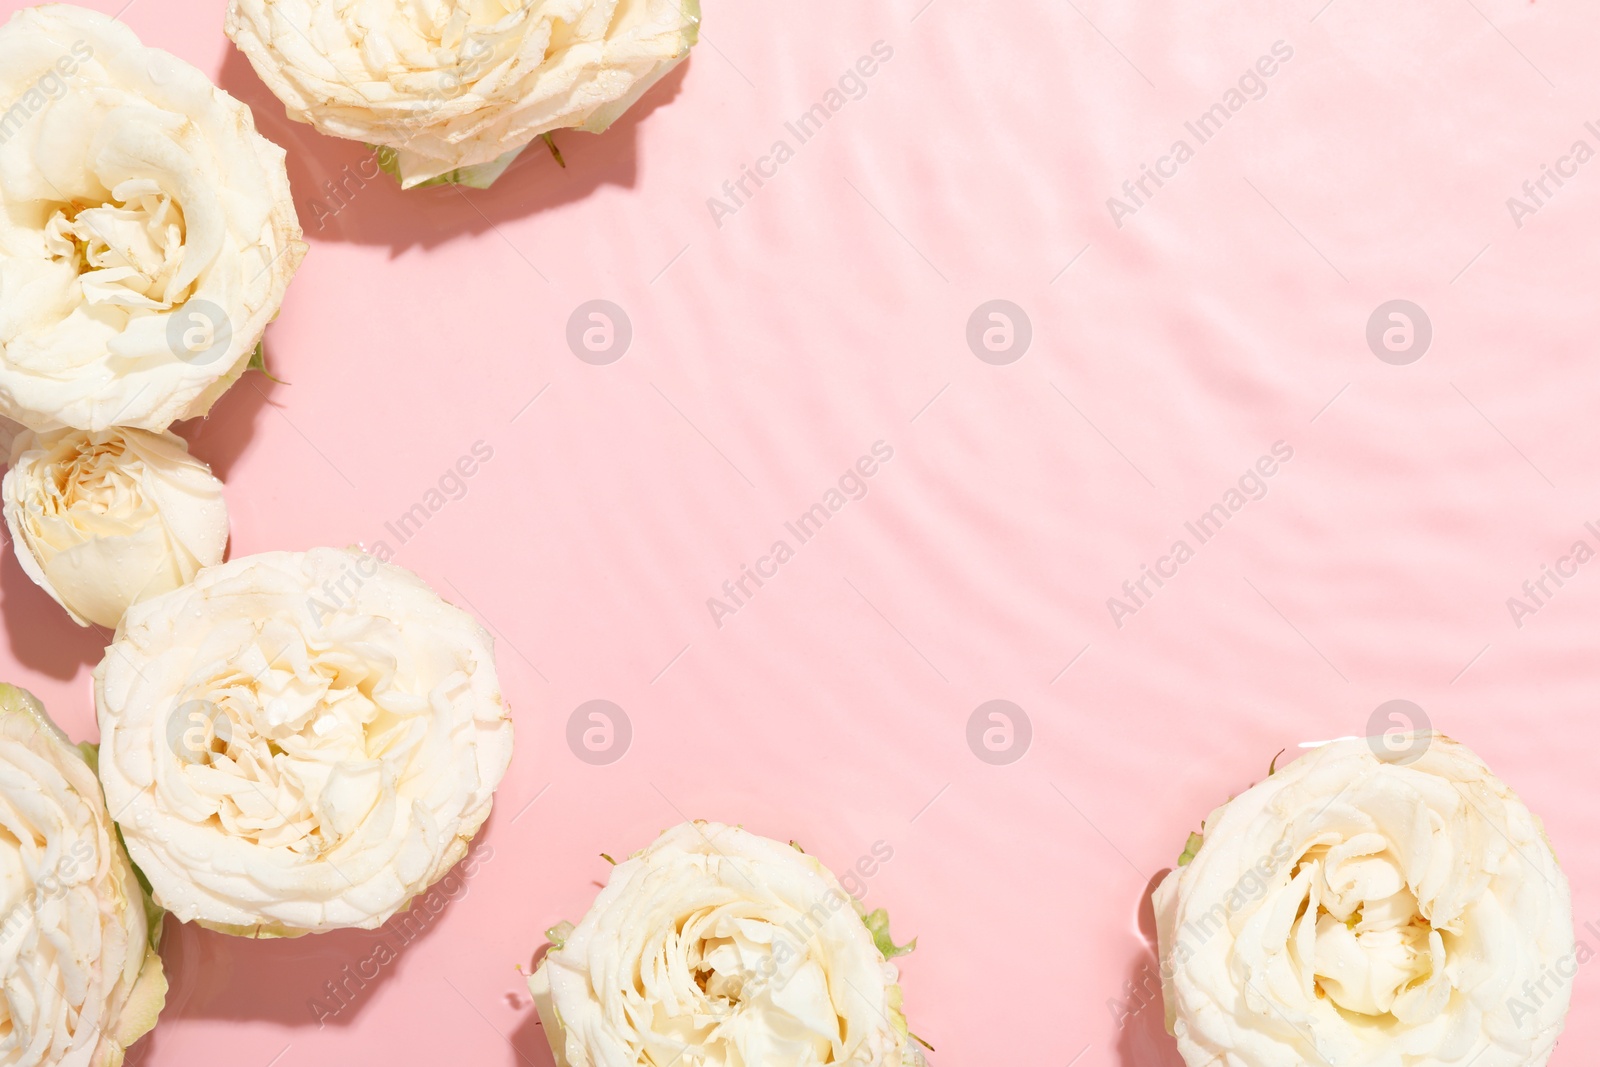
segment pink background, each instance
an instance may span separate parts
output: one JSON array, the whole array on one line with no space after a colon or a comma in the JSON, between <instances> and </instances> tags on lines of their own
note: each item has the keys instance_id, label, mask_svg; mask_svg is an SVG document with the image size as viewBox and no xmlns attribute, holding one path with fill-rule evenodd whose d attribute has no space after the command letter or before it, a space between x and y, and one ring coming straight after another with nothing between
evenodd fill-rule
<instances>
[{"instance_id":1,"label":"pink background","mask_svg":"<svg viewBox=\"0 0 1600 1067\"><path fill-rule=\"evenodd\" d=\"M291 123L222 34L221 2L134 0L122 17L148 42L188 58L253 107L263 133L284 145L311 250L266 341L281 386L252 375L187 436L227 481L234 553L378 541L495 631L519 747L483 840L493 851L455 902L336 1018L320 1028L307 1002L377 944L373 933L256 944L168 924L175 989L158 1032L136 1052L144 1064L549 1063L521 978L550 924L582 914L607 864L686 816L738 821L846 867L881 840L895 851L866 892L920 948L902 963L911 1026L939 1047L934 1063L1173 1064L1156 1000L1119 1022L1111 1002L1151 976L1140 902L1208 808L1260 777L1279 748L1364 729L1378 703L1404 697L1481 753L1543 818L1572 879L1576 920L1600 922L1595 658L1600 562L1591 562L1518 628L1505 603L1599 519L1600 383L1593 355L1600 161L1590 162L1519 228L1505 202L1600 121L1599 10L1578 0L1247 2L1214 16L1182 4L895 2L709 3L695 57L604 137L561 136L567 170L533 150L492 191L398 191L386 177L367 182L319 229L325 182L361 166L365 150ZM94 736L88 676L106 637L76 629L5 552L2 674L36 691L75 737ZM1105 603L1281 439L1295 456L1144 608L1117 628ZM705 605L879 439L895 452L853 501L719 629ZM1120 229L1105 203L1281 39L1293 58ZM734 216L715 222L706 204L880 39L894 55ZM1433 321L1433 347L1409 367L1380 363L1363 338L1371 311L1394 297L1417 301ZM1032 319L1032 348L1006 367L977 360L963 337L972 309L995 297L1017 302ZM1032 748L1008 767L980 762L965 742L968 715L988 699L1014 700L1032 719ZM635 337L619 363L592 367L566 348L568 315L596 297L624 307ZM635 737L620 762L592 767L567 748L568 714L597 697L626 709ZM494 457L404 546L384 530L480 440ZM1597 977L1584 967L1558 1064L1575 1066L1600 1038Z\"/></svg>"}]
</instances>

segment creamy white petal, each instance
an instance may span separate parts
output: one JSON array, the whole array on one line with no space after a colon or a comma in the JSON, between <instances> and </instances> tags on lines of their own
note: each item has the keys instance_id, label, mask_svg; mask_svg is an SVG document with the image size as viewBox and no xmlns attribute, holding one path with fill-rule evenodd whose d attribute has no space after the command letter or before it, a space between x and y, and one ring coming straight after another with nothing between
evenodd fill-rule
<instances>
[{"instance_id":1,"label":"creamy white petal","mask_svg":"<svg viewBox=\"0 0 1600 1067\"><path fill-rule=\"evenodd\" d=\"M588 913L548 952L528 983L559 1067L735 1067L852 1064L861 1067L902 1067L923 1062L901 1014L897 968L884 957L852 899L822 864L794 848L738 828L695 821L667 830L651 845L616 866Z\"/></svg>"},{"instance_id":2,"label":"creamy white petal","mask_svg":"<svg viewBox=\"0 0 1600 1067\"><path fill-rule=\"evenodd\" d=\"M1188 864L1174 869L1154 893L1167 1018L1188 1067L1468 1067L1544 1067L1564 1024L1577 965L1587 958L1573 932L1569 889L1537 817L1468 748L1441 735L1417 735L1414 761L1382 760L1367 739L1346 739L1318 747L1215 810L1203 824L1203 843Z\"/></svg>"},{"instance_id":3,"label":"creamy white petal","mask_svg":"<svg viewBox=\"0 0 1600 1067\"><path fill-rule=\"evenodd\" d=\"M0 30L0 100L12 101L0 121L0 414L40 431L69 427L97 430L121 424L161 432L177 419L201 416L244 370L304 253L282 150L257 134L249 111L194 68L167 53L144 46L127 26L97 12L55 3L19 11Z\"/></svg>"},{"instance_id":4,"label":"creamy white petal","mask_svg":"<svg viewBox=\"0 0 1600 1067\"><path fill-rule=\"evenodd\" d=\"M23 570L80 623L115 628L131 603L174 589L193 578L201 568L221 561L229 533L222 485L203 462L189 455L186 443L172 434L113 427L102 431L59 430L40 434L25 430L14 437L9 467L0 490L6 523Z\"/></svg>"},{"instance_id":5,"label":"creamy white petal","mask_svg":"<svg viewBox=\"0 0 1600 1067\"><path fill-rule=\"evenodd\" d=\"M600 132L686 55L698 36L699 0L447 0L434 4L408 4L393 0L230 0L225 29L294 119L314 124L321 132L387 147L406 187L466 168L490 168L472 179L486 185L530 140L563 127Z\"/></svg>"},{"instance_id":6,"label":"creamy white petal","mask_svg":"<svg viewBox=\"0 0 1600 1067\"><path fill-rule=\"evenodd\" d=\"M15 1067L58 1064L70 1067L118 1067L127 1047L153 1027L165 1000L166 980L153 941L159 938L159 914L152 923L141 888L117 837L91 763L48 718L39 702L25 691L0 683L0 951L0 1057Z\"/></svg>"},{"instance_id":7,"label":"creamy white petal","mask_svg":"<svg viewBox=\"0 0 1600 1067\"><path fill-rule=\"evenodd\" d=\"M495 670L491 639L468 614L444 602L415 575L355 550L316 549L306 553L266 553L203 569L190 584L132 607L94 676L102 742L101 774L109 801L119 813L130 853L150 880L156 900L179 917L236 933L278 935L380 925L454 867L486 818L511 754L511 726Z\"/></svg>"}]
</instances>

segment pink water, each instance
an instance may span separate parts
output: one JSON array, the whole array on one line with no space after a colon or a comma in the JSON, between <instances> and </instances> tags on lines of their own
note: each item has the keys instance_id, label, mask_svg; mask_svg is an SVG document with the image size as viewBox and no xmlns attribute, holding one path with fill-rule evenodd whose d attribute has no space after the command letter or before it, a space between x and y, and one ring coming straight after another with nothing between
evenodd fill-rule
<instances>
[{"instance_id":1,"label":"pink water","mask_svg":"<svg viewBox=\"0 0 1600 1067\"><path fill-rule=\"evenodd\" d=\"M743 823L846 868L881 840L894 850L866 891L920 947L903 961L908 1015L945 1064L1157 1065L1177 1060L1150 996L1141 900L1202 815L1299 741L1362 732L1378 703L1404 697L1481 754L1542 814L1572 880L1577 920L1600 923L1600 782L1593 771L1600 563L1585 565L1516 620L1506 602L1600 524L1600 381L1593 344L1600 162L1560 164L1600 115L1599 10L1574 0L1247 2L1215 15L1174 3L709 3L694 59L605 137L564 136L565 171L534 151L491 192L399 191L362 175L363 149L291 124L222 35L220 3L136 0L122 17L144 37L215 73L287 150L311 250L267 342L279 387L253 376L188 435L227 480L235 554L377 540L495 630L519 748L482 842L493 850L456 899L333 1016L324 984L373 965L375 933L257 944L169 925L175 994L142 1064L549 1063L521 976L551 923L580 915L615 855L688 816ZM2 676L35 690L77 738L94 736L88 676L105 639L74 627L5 553ZM1406 366L1380 361L1364 337L1373 309L1394 298L1416 302L1432 321L1432 346ZM625 308L634 338L618 362L591 366L566 347L567 318L593 298ZM594 698L625 709L633 741L619 762L591 766L568 750L568 716ZM1025 709L1033 738L1020 761L993 766L967 747L968 716L995 698ZM1015 363L980 361L965 341L969 315L994 298L1025 309L1033 342ZM403 545L388 529L480 441L494 456ZM1292 454L1204 545L1186 529L1280 441ZM805 544L786 529L880 441L892 454ZM892 53L803 145L788 128L881 41ZM1596 976L1583 969L1558 1066L1577 1065L1600 1036ZM1106 603L1182 539L1194 552L1118 626ZM1119 221L1106 204L1144 165L1170 174ZM1517 219L1507 204L1545 165L1576 172ZM764 558L770 576L715 621L706 601ZM706 201L758 163L772 176L715 218ZM1186 127L1241 84L1239 106L1203 145Z\"/></svg>"}]
</instances>

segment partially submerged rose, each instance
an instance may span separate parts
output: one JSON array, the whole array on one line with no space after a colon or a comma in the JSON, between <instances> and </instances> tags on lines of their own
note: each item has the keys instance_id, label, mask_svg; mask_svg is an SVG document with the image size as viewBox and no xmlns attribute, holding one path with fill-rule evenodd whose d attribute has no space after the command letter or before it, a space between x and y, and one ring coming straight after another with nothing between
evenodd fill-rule
<instances>
[{"instance_id":1,"label":"partially submerged rose","mask_svg":"<svg viewBox=\"0 0 1600 1067\"><path fill-rule=\"evenodd\" d=\"M193 578L201 567L221 563L228 536L228 517L221 484L203 462L188 454L186 442L172 434L115 428L101 431L61 430L38 434L26 430L15 436L3 484L4 516L22 569L80 623L116 628L130 604L176 588Z\"/></svg>"},{"instance_id":2,"label":"partially submerged rose","mask_svg":"<svg viewBox=\"0 0 1600 1067\"><path fill-rule=\"evenodd\" d=\"M382 924L456 865L486 818L511 754L511 726L495 670L490 637L470 616L442 600L415 575L352 549L254 555L202 570L190 585L133 606L95 674L103 784L133 857L152 885L155 900L180 918L241 935L286 935Z\"/></svg>"},{"instance_id":3,"label":"partially submerged rose","mask_svg":"<svg viewBox=\"0 0 1600 1067\"><path fill-rule=\"evenodd\" d=\"M0 30L0 99L14 102L0 116L0 391L0 414L38 430L129 425L160 432L175 420L202 415L246 368L305 250L292 199L282 150L257 134L248 108L216 87L198 70L164 51L145 47L125 25L95 11L59 4L20 10Z\"/></svg>"},{"instance_id":4,"label":"partially submerged rose","mask_svg":"<svg viewBox=\"0 0 1600 1067\"><path fill-rule=\"evenodd\" d=\"M382 0L359 6L331 0L229 0L225 30L296 121L309 122L325 134L362 141L385 150L379 156L407 188L440 179L486 188L534 138L565 127L600 133L689 52L698 35L699 0L503 0L482 5L453 0L429 6Z\"/></svg>"},{"instance_id":5,"label":"partially submerged rose","mask_svg":"<svg viewBox=\"0 0 1600 1067\"><path fill-rule=\"evenodd\" d=\"M885 913L864 914L827 867L795 848L733 827L693 821L667 831L648 847L615 866L605 887L581 922L551 928L552 946L528 982L558 1067L665 1067L677 1063L780 1065L791 1067L847 1063L870 1067L900 1067L921 1062L920 1050L907 1030L894 956L906 950L890 941Z\"/></svg>"},{"instance_id":6,"label":"partially submerged rose","mask_svg":"<svg viewBox=\"0 0 1600 1067\"><path fill-rule=\"evenodd\" d=\"M94 750L80 751L60 732L31 693L0 683L0 802L6 832L0 835L0 1052L6 1064L19 1066L118 1067L127 1048L154 1026L168 988L157 948L161 917L149 905L117 836L91 764Z\"/></svg>"},{"instance_id":7,"label":"partially submerged rose","mask_svg":"<svg viewBox=\"0 0 1600 1067\"><path fill-rule=\"evenodd\" d=\"M1181 864L1159 885L1155 900L1168 1024L1188 1067L1543 1067L1562 1029L1578 964L1568 886L1537 818L1468 748L1438 734L1417 734L1396 759L1384 745L1356 737L1316 748L1212 812Z\"/></svg>"}]
</instances>

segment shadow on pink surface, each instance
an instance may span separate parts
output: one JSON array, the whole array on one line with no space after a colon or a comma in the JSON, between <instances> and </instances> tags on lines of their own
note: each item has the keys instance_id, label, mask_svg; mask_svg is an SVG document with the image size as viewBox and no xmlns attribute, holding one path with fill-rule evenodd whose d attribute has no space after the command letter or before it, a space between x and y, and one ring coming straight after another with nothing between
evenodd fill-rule
<instances>
[{"instance_id":1,"label":"shadow on pink surface","mask_svg":"<svg viewBox=\"0 0 1600 1067\"><path fill-rule=\"evenodd\" d=\"M375 931L343 930L291 939L254 939L219 933L168 918L162 950L171 988L162 1020L166 1025L179 1018L256 1020L312 1030L350 1026L404 967L406 945L430 936L436 924L430 924L404 945L394 921Z\"/></svg>"},{"instance_id":2,"label":"shadow on pink surface","mask_svg":"<svg viewBox=\"0 0 1600 1067\"><path fill-rule=\"evenodd\" d=\"M1138 914L1139 932L1144 943L1131 962L1119 996L1107 1003L1119 1029L1116 1047L1119 1067L1185 1067L1174 1039L1166 1030L1164 1005L1161 997L1157 931L1151 895L1169 872L1164 870L1157 873L1147 885L1139 903Z\"/></svg>"},{"instance_id":3,"label":"shadow on pink surface","mask_svg":"<svg viewBox=\"0 0 1600 1067\"><path fill-rule=\"evenodd\" d=\"M282 401L273 401L273 394L279 385L262 374L247 371L239 383L224 394L206 417L184 421L175 425L174 430L188 442L192 454L209 464L214 475L226 483L234 465L247 449L263 413L270 406L282 406ZM271 347L272 329L267 330L267 357L269 372L273 368Z\"/></svg>"},{"instance_id":4,"label":"shadow on pink surface","mask_svg":"<svg viewBox=\"0 0 1600 1067\"><path fill-rule=\"evenodd\" d=\"M79 627L50 596L29 578L18 561L13 546L8 545L0 562L0 610L12 654L21 663L53 678L64 680L73 678L83 666L97 664L111 635L97 627Z\"/></svg>"},{"instance_id":5,"label":"shadow on pink surface","mask_svg":"<svg viewBox=\"0 0 1600 1067\"><path fill-rule=\"evenodd\" d=\"M603 185L633 188L638 168L636 153L638 124L677 95L692 59L680 64L600 136L561 130L553 135L567 165L561 168L541 141L531 144L489 190L447 186L401 190L395 179L377 169L373 150L358 142L319 134L311 125L290 120L283 105L260 80L246 58L235 49L230 49L216 80L220 86L252 108L259 132L286 150L288 172L301 224L308 240L390 246L392 254L413 247L433 247L463 234L480 234L504 223L585 198Z\"/></svg>"},{"instance_id":6,"label":"shadow on pink surface","mask_svg":"<svg viewBox=\"0 0 1600 1067\"><path fill-rule=\"evenodd\" d=\"M457 866L377 930L345 929L293 938L249 938L225 934L167 917L160 949L170 988L159 1026L130 1050L127 1065L160 1065L162 1043L182 1031L177 1021L265 1022L309 1036L326 1029L352 1030L365 1013L392 1018L396 1006L373 1007L396 991L404 1011L404 988L434 984L442 1000L467 999L461 983L419 959L422 943L452 937L439 932L461 908L468 908L472 874ZM509 1007L524 1014L514 1031L501 1033L508 1046L509 1062L522 1067L555 1067L530 997L520 990L506 995ZM467 1003L491 1027L489 1004ZM549 946L544 944L526 967L530 974ZM429 949L429 961L437 962L437 950Z\"/></svg>"},{"instance_id":7,"label":"shadow on pink surface","mask_svg":"<svg viewBox=\"0 0 1600 1067\"><path fill-rule=\"evenodd\" d=\"M313 1030L350 1026L405 969L408 948L433 936L453 901L433 915L400 913L378 930L342 930L290 939L237 937L168 918L161 949L170 987L161 1027L139 1045L140 1059L148 1059L160 1044L162 1031L179 1019L251 1020Z\"/></svg>"}]
</instances>

